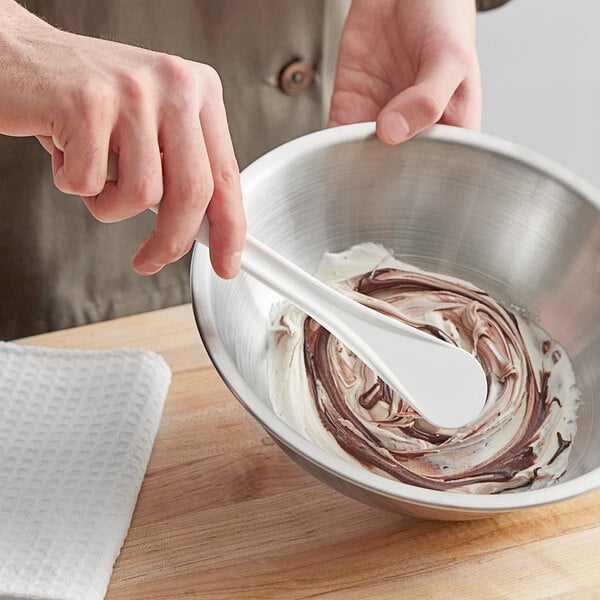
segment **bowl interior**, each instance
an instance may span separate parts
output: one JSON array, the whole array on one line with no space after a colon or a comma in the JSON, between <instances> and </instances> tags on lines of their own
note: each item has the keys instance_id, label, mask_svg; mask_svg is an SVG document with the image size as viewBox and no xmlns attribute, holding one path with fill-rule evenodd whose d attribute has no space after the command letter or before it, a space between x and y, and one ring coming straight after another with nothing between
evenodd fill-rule
<instances>
[{"instance_id":1,"label":"bowl interior","mask_svg":"<svg viewBox=\"0 0 600 600\"><path fill-rule=\"evenodd\" d=\"M242 175L249 229L253 235L308 271L313 273L325 251L342 251L360 242L378 242L393 250L396 257L426 269L467 279L508 305L513 305L538 318L541 326L566 347L573 362L583 398L566 481L600 467L600 446L595 438L600 425L600 205L596 192L561 168L512 145L482 135L439 126L400 146L388 147L373 138L371 125L316 133L277 149L250 166ZM192 269L193 300L204 340L222 375L249 409L256 414L257 402L270 411L267 359L269 311L277 296L245 274L225 283L212 274L205 249L196 248ZM238 383L255 394L246 399Z\"/></svg>"}]
</instances>

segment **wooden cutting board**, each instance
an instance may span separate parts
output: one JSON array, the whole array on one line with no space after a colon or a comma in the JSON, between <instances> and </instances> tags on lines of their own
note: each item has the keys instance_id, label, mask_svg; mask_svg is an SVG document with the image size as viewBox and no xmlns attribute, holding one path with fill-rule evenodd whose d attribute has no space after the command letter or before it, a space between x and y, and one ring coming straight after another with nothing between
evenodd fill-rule
<instances>
[{"instance_id":1,"label":"wooden cutting board","mask_svg":"<svg viewBox=\"0 0 600 600\"><path fill-rule=\"evenodd\" d=\"M288 458L232 396L211 365L195 327L191 309L188 305L30 338L23 342L54 347L83 348L145 347L163 355L174 373L161 424L127 539L115 566L106 600L247 599L330 598L334 599L401 598L409 600L454 599L600 599L600 490L556 505L469 522L432 522L385 513L339 495L304 472Z\"/></svg>"}]
</instances>

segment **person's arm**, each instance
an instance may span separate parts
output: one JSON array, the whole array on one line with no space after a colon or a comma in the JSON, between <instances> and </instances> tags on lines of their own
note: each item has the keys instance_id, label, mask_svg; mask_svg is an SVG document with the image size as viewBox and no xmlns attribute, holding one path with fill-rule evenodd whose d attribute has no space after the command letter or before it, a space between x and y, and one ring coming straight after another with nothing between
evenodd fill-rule
<instances>
[{"instance_id":1,"label":"person's arm","mask_svg":"<svg viewBox=\"0 0 600 600\"><path fill-rule=\"evenodd\" d=\"M341 38L329 120L331 126L363 121L376 120L378 138L389 144L403 142L436 122L476 129L480 127L481 99L480 80L475 37L475 20L476 6L474 0L353 0Z\"/></svg>"},{"instance_id":2,"label":"person's arm","mask_svg":"<svg viewBox=\"0 0 600 600\"><path fill-rule=\"evenodd\" d=\"M154 230L140 246L133 259L134 268L140 273L151 274L188 252L206 210L211 226L211 259L216 272L223 277L232 277L238 272L245 235L245 225L238 168L228 129L219 76L211 67L172 56L109 41L86 37L58 30L30 13L12 0L0 0L0 133L13 136L36 136L52 156L55 185L63 192L80 195L92 214L101 221L122 220L161 202ZM108 151L118 154L118 182L106 182Z\"/></svg>"}]
</instances>

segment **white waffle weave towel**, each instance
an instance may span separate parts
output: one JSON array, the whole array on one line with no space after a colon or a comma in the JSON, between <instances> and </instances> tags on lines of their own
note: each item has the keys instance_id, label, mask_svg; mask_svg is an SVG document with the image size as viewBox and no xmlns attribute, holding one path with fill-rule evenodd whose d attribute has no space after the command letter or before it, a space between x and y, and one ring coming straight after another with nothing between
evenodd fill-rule
<instances>
[{"instance_id":1,"label":"white waffle weave towel","mask_svg":"<svg viewBox=\"0 0 600 600\"><path fill-rule=\"evenodd\" d=\"M171 376L170 369L159 355L144 350L85 351L47 349L0 342L0 599L100 600L105 596L113 566L126 535L157 430Z\"/></svg>"}]
</instances>

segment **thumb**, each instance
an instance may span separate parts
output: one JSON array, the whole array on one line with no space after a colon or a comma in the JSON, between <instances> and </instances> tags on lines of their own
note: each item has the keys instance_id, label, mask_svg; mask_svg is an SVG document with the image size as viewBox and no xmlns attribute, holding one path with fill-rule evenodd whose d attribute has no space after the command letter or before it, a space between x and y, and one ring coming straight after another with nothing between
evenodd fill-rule
<instances>
[{"instance_id":1,"label":"thumb","mask_svg":"<svg viewBox=\"0 0 600 600\"><path fill-rule=\"evenodd\" d=\"M449 61L440 61L430 67L422 69L415 84L403 90L385 105L377 117L376 129L378 137L387 144L397 144L410 138L440 120L451 99L464 77L464 73Z\"/></svg>"}]
</instances>

